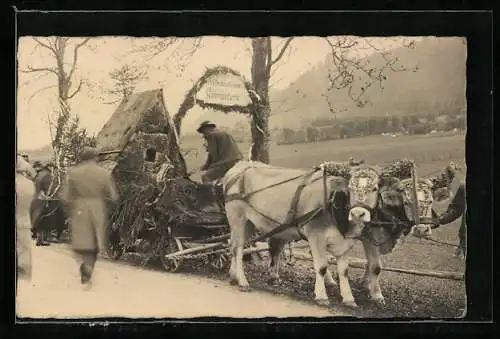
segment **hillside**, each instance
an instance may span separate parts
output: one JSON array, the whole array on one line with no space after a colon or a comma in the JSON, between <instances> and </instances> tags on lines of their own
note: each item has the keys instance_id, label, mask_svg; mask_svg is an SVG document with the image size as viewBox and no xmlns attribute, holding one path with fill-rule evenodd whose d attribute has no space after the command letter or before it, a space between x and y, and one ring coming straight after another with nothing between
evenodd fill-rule
<instances>
[{"instance_id":1,"label":"hillside","mask_svg":"<svg viewBox=\"0 0 500 339\"><path fill-rule=\"evenodd\" d=\"M347 116L365 116L427 114L446 106L451 102L463 107L465 102L466 76L466 48L461 39L453 38L426 38L416 43L414 48L401 47L393 50L392 55L400 60L398 65L403 65L410 70L418 66L418 71L390 72L385 82L383 92L376 83L366 92L370 103L362 109L356 106L345 90L335 90L329 93L329 99L337 109L346 109L345 113L337 114L338 119ZM271 122L273 126L291 126L299 124L303 120L331 116L327 103L322 94L327 92L330 57L322 63L300 77L285 90L272 92L271 97L273 102ZM383 60L378 53L365 59L374 65L380 65Z\"/></svg>"},{"instance_id":2,"label":"hillside","mask_svg":"<svg viewBox=\"0 0 500 339\"><path fill-rule=\"evenodd\" d=\"M345 90L335 90L329 93L329 98L336 108L346 112L337 114L337 118L350 117L361 117L391 115L414 115L434 113L439 114L440 108L453 103L465 109L466 69L466 47L460 38L435 38L429 37L415 43L415 47L411 49L404 47L393 50L392 55L399 58L399 64L411 69L418 65L418 72L407 71L388 74L388 78L384 83L384 88L382 92L378 85L371 86L367 94L370 103L362 109L356 106ZM322 94L327 92L329 67L331 56L302 75L288 87L280 91L271 89L270 96L272 111L270 122L271 129L278 127L297 127L305 120L332 116L327 103ZM190 126L180 133L196 134L194 129L201 121L209 119L224 127L243 129L248 134L248 118L239 114L226 114L210 110L204 110L196 106L184 119L183 126ZM28 152L34 159L50 152L50 148ZM365 59L376 65L381 65L382 59L378 54Z\"/></svg>"}]
</instances>

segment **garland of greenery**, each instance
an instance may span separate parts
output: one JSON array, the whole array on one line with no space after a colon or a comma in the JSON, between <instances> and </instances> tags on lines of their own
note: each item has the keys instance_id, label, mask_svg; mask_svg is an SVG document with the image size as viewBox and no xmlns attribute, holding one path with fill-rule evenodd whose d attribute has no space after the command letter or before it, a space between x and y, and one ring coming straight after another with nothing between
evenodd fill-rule
<instances>
[{"instance_id":1,"label":"garland of greenery","mask_svg":"<svg viewBox=\"0 0 500 339\"><path fill-rule=\"evenodd\" d=\"M401 180L411 178L412 165L412 161L408 159L401 159L390 164L386 166L382 169L382 176L395 177ZM428 178L432 183L432 190L435 191L440 188L448 187L453 180L455 176L456 166L454 163L450 163L447 167L443 169L437 174L433 176Z\"/></svg>"},{"instance_id":2,"label":"garland of greenery","mask_svg":"<svg viewBox=\"0 0 500 339\"><path fill-rule=\"evenodd\" d=\"M186 93L185 98L174 117L174 124L178 134L180 133L181 123L187 112L189 110L197 104L204 109L213 109L227 113L235 111L247 114L252 114L251 106L259 99L251 92L255 93L250 82L249 82L238 72L226 66L217 66L213 68L208 68L203 75L190 90ZM210 103L196 98L196 95L200 89L205 85L209 78L221 74L230 74L239 77L242 81L252 101L252 104L246 106L234 105L229 106Z\"/></svg>"}]
</instances>

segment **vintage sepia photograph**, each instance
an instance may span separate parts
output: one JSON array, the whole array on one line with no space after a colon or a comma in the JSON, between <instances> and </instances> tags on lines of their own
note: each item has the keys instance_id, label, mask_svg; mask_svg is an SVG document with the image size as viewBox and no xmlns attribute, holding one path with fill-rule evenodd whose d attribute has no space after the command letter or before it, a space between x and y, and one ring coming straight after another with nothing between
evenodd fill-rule
<instances>
[{"instance_id":1,"label":"vintage sepia photograph","mask_svg":"<svg viewBox=\"0 0 500 339\"><path fill-rule=\"evenodd\" d=\"M17 43L16 280L16 314L18 322L41 319L142 318L187 318L206 317L247 318L279 317L430 318L462 318L467 314L465 276L467 252L465 182L465 145L467 113L466 86L467 39L463 37L409 36L281 36L241 37L208 35L191 37L71 36L20 36Z\"/></svg>"}]
</instances>

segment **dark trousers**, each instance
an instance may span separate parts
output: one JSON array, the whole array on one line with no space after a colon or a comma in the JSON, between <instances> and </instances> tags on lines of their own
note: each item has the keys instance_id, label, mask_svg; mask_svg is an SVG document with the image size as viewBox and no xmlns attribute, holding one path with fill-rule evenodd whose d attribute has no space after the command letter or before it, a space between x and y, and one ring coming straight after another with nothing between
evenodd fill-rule
<instances>
[{"instance_id":1,"label":"dark trousers","mask_svg":"<svg viewBox=\"0 0 500 339\"><path fill-rule=\"evenodd\" d=\"M48 236L49 232L44 230L38 230L36 233L36 243L37 245L41 245L45 243L45 244L48 243Z\"/></svg>"},{"instance_id":2,"label":"dark trousers","mask_svg":"<svg viewBox=\"0 0 500 339\"><path fill-rule=\"evenodd\" d=\"M95 250L74 250L77 256L80 263L80 268L81 282L86 283L91 280L96 261L97 261L97 256L98 252Z\"/></svg>"},{"instance_id":3,"label":"dark trousers","mask_svg":"<svg viewBox=\"0 0 500 339\"><path fill-rule=\"evenodd\" d=\"M236 163L240 161L241 160L235 160L230 162L211 167L209 167L206 171L201 177L203 183L207 183L222 178Z\"/></svg>"},{"instance_id":4,"label":"dark trousers","mask_svg":"<svg viewBox=\"0 0 500 339\"><path fill-rule=\"evenodd\" d=\"M466 249L466 227L465 212L464 215L462 217L461 223L458 234L459 240L459 246L462 250L465 255Z\"/></svg>"}]
</instances>

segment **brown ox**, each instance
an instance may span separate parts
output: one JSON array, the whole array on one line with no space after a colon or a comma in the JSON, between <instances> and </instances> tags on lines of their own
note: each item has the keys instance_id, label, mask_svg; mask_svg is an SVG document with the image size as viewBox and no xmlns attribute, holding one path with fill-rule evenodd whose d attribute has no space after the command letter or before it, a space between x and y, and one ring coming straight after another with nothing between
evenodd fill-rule
<instances>
[{"instance_id":1,"label":"brown ox","mask_svg":"<svg viewBox=\"0 0 500 339\"><path fill-rule=\"evenodd\" d=\"M411 179L401 181L395 178L386 178L382 177L381 180L384 184L380 186L377 203L370 226L366 228L361 239L367 260L367 267L363 279L363 286L368 292L371 299L379 304L384 304L384 298L378 281L381 270L381 256L392 252L405 236L412 234L420 236L430 235L430 230L433 223L434 213L432 209L433 198L432 193L432 182L422 179L417 181L416 193L418 202L418 214L420 221L417 226L412 208L413 196L413 183Z\"/></svg>"},{"instance_id":2,"label":"brown ox","mask_svg":"<svg viewBox=\"0 0 500 339\"><path fill-rule=\"evenodd\" d=\"M335 195L346 195L349 188L347 181L341 177L328 176L321 170L305 170L277 168L259 162L239 161L221 180L224 190L226 215L231 229L231 255L230 280L232 284L238 284L241 291L249 291L249 285L243 270L243 248L255 229L263 233L262 237L270 238L271 252L274 261L275 277L277 277L278 257L285 243L301 239L307 240L312 254L316 279L314 291L316 301L323 305L329 304L325 284L330 285L336 284L328 269L326 251L336 257L340 291L343 303L352 307L356 306L347 276L348 268L347 252L352 248L356 238L360 236L370 216L358 204L350 212L348 229L342 229L342 222L337 221L335 214L326 212L336 199ZM359 202L368 207L374 205L369 198ZM347 208L346 204L339 208Z\"/></svg>"}]
</instances>

